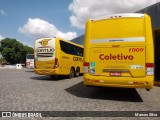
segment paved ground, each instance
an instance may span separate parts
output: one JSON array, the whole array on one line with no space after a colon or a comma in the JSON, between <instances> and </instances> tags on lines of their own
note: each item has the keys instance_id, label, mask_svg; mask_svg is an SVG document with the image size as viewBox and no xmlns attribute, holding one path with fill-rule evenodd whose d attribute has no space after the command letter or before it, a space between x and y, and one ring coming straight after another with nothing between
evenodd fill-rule
<instances>
[{"instance_id":1,"label":"paved ground","mask_svg":"<svg viewBox=\"0 0 160 120\"><path fill-rule=\"evenodd\" d=\"M160 87L155 87L149 92L144 89L131 89L109 88L88 88L84 87L82 82L83 78L82 76L75 78L71 79L51 80L49 76L42 76L34 74L33 70L21 69L22 70L10 69L0 69L0 111L160 111ZM70 118L66 118L67 120L72 119ZM105 118L100 117L104 120ZM124 119L129 119L128 117ZM76 118L72 118L73 120ZM158 118L153 118L156 119Z\"/></svg>"}]
</instances>

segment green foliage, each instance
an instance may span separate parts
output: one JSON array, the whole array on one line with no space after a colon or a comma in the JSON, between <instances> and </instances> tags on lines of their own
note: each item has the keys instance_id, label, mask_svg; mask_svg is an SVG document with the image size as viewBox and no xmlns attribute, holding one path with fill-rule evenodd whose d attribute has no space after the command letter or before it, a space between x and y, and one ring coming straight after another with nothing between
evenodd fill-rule
<instances>
[{"instance_id":1,"label":"green foliage","mask_svg":"<svg viewBox=\"0 0 160 120\"><path fill-rule=\"evenodd\" d=\"M4 60L0 55L0 62L1 64Z\"/></svg>"},{"instance_id":2,"label":"green foliage","mask_svg":"<svg viewBox=\"0 0 160 120\"><path fill-rule=\"evenodd\" d=\"M15 39L6 38L2 40L1 41L0 51L4 59L11 64L21 63L25 63L27 53L28 54L33 54L34 51L33 48L25 45L25 46L21 43Z\"/></svg>"}]
</instances>

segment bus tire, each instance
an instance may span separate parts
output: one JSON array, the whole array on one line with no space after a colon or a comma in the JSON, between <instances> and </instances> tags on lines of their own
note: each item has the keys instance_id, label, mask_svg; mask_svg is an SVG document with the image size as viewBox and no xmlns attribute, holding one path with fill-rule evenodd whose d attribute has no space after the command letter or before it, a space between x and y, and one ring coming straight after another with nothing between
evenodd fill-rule
<instances>
[{"instance_id":1,"label":"bus tire","mask_svg":"<svg viewBox=\"0 0 160 120\"><path fill-rule=\"evenodd\" d=\"M69 78L73 78L75 74L75 70L72 66L70 69L70 71Z\"/></svg>"},{"instance_id":2,"label":"bus tire","mask_svg":"<svg viewBox=\"0 0 160 120\"><path fill-rule=\"evenodd\" d=\"M75 77L78 77L80 74L80 69L81 68L77 67L75 73Z\"/></svg>"},{"instance_id":3,"label":"bus tire","mask_svg":"<svg viewBox=\"0 0 160 120\"><path fill-rule=\"evenodd\" d=\"M50 75L50 77L51 79L55 79L55 75Z\"/></svg>"},{"instance_id":4,"label":"bus tire","mask_svg":"<svg viewBox=\"0 0 160 120\"><path fill-rule=\"evenodd\" d=\"M54 75L50 75L51 79L53 80L57 80L58 76Z\"/></svg>"}]
</instances>

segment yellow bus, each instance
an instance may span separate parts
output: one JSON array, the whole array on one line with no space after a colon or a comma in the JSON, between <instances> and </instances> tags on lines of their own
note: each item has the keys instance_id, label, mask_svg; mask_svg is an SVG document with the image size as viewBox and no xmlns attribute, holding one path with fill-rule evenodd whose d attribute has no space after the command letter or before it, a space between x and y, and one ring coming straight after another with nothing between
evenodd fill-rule
<instances>
[{"instance_id":1,"label":"yellow bus","mask_svg":"<svg viewBox=\"0 0 160 120\"><path fill-rule=\"evenodd\" d=\"M83 73L83 46L76 44L67 40L64 40L60 38L56 37L52 38L45 38L37 39L35 42L35 63L35 67L34 69L36 74L43 75L49 75L52 77L59 75L69 75L70 78L78 76L82 73Z\"/></svg>"},{"instance_id":2,"label":"yellow bus","mask_svg":"<svg viewBox=\"0 0 160 120\"><path fill-rule=\"evenodd\" d=\"M149 90L153 88L154 78L154 50L152 34L151 22L150 17L146 14L129 13L123 14L115 14L95 19L89 19L86 24L86 28L84 46L84 85L89 86L102 86L130 88L143 88Z\"/></svg>"}]
</instances>

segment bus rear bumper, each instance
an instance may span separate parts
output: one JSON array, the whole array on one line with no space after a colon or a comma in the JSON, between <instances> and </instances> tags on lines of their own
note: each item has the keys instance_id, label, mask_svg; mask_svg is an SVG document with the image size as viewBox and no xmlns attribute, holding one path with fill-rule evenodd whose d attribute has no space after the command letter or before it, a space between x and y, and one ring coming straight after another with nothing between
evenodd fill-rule
<instances>
[{"instance_id":1,"label":"bus rear bumper","mask_svg":"<svg viewBox=\"0 0 160 120\"><path fill-rule=\"evenodd\" d=\"M153 87L154 80L154 76L148 76L135 78L129 77L114 77L98 76L92 76L88 74L84 74L84 82L83 80L84 85L89 86L97 86L110 87L114 87L129 88L137 88L152 89Z\"/></svg>"},{"instance_id":2,"label":"bus rear bumper","mask_svg":"<svg viewBox=\"0 0 160 120\"><path fill-rule=\"evenodd\" d=\"M57 69L34 69L35 74L44 75L58 75L59 74L59 70Z\"/></svg>"}]
</instances>

